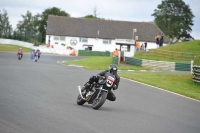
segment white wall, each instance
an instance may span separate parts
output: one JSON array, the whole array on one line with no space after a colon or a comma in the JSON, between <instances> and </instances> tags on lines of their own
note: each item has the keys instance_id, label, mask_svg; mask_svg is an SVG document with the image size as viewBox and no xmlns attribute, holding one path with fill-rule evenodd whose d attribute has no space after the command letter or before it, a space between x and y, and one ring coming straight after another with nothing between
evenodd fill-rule
<instances>
[{"instance_id":1,"label":"white wall","mask_svg":"<svg viewBox=\"0 0 200 133\"><path fill-rule=\"evenodd\" d=\"M15 40L10 39L6 39L0 38L0 44L9 44L21 46L29 48L33 48L33 46L34 44L26 42Z\"/></svg>"},{"instance_id":2,"label":"white wall","mask_svg":"<svg viewBox=\"0 0 200 133\"><path fill-rule=\"evenodd\" d=\"M60 47L62 43L66 44L66 46L64 47L62 46L65 50L67 46L69 46L75 49L76 50L83 50L86 48L82 45L93 45L92 47L92 51L107 51L112 52L114 51L116 47L115 42L115 40L113 40L112 39L111 44L103 44L103 39L93 38L88 38L88 42L80 42L79 39L81 38L77 37L71 37L67 36L65 37L65 41L59 40L54 40L54 36L51 36L50 39L50 45L54 45L55 49L56 47ZM71 45L70 43L71 39L73 39L77 40L77 44L75 45ZM46 45L48 42L49 38L48 36L50 35L47 35L46 38ZM59 44L54 44L57 42Z\"/></svg>"},{"instance_id":3,"label":"white wall","mask_svg":"<svg viewBox=\"0 0 200 133\"><path fill-rule=\"evenodd\" d=\"M4 39L0 38L0 45L3 44L9 44L7 45L11 44L13 45L22 46L28 48L34 49L38 49L43 53L50 53L54 54L67 55L71 55L69 54L73 51L72 50L68 50L70 49L67 50L62 48L56 48L58 49L52 48L46 48L45 46L35 47L34 44L26 42L16 40L8 39Z\"/></svg>"},{"instance_id":4,"label":"white wall","mask_svg":"<svg viewBox=\"0 0 200 133\"><path fill-rule=\"evenodd\" d=\"M118 50L120 46L115 44L117 43L115 42L122 43L133 44L134 42L133 40L121 39L116 39L111 41L111 44L103 44L103 39L97 38L88 38L88 42L80 42L79 37L75 37L65 36L65 41L59 40L54 40L54 36L52 35L46 35L46 45L49 41L49 36L51 36L50 39L50 45L53 45L55 49L64 50L66 50L66 47L69 46L75 49L76 51L81 50L85 50L85 46L83 45L92 45L92 51L107 51L112 52L117 48ZM135 46L131 46L130 52L126 52L124 53L126 57L133 57L135 52ZM147 42L147 50L150 49L157 49L157 46L155 42ZM75 45L71 45L70 41L73 39L77 41L77 44ZM140 45L144 44L146 42L140 42ZM63 43L67 45L64 46L60 45ZM163 46L166 46L168 44L163 44ZM61 36L56 36L59 37ZM56 44L57 43L59 44Z\"/></svg>"}]
</instances>

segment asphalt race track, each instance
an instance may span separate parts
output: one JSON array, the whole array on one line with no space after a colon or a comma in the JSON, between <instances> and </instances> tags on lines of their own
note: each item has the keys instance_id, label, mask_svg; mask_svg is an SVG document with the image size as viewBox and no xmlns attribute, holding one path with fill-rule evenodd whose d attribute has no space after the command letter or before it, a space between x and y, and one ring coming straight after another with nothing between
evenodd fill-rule
<instances>
[{"instance_id":1,"label":"asphalt race track","mask_svg":"<svg viewBox=\"0 0 200 133\"><path fill-rule=\"evenodd\" d=\"M82 85L93 75L101 71L92 71L84 70L83 68L63 65L56 62L60 61L75 60L80 58L78 57L47 55L41 55L41 59L37 62L32 61L29 54L25 54L21 61L17 59L16 53L12 53L0 52L0 133L200 133L200 102L168 92L125 79L121 79L119 89L115 93L117 98L115 102L106 101L104 105L98 110L93 110L91 105L87 104L80 106L76 104L76 100L78 93L77 86Z\"/></svg>"}]
</instances>

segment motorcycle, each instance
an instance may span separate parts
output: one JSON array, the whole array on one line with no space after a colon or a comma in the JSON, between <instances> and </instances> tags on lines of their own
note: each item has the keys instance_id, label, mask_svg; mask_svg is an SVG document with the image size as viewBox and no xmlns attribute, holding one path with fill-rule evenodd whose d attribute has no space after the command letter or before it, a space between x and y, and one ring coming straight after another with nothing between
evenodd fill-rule
<instances>
[{"instance_id":1,"label":"motorcycle","mask_svg":"<svg viewBox=\"0 0 200 133\"><path fill-rule=\"evenodd\" d=\"M38 53L36 53L35 56L35 62L39 61L38 60Z\"/></svg>"},{"instance_id":2,"label":"motorcycle","mask_svg":"<svg viewBox=\"0 0 200 133\"><path fill-rule=\"evenodd\" d=\"M18 56L18 60L21 60L22 56L21 54L16 55Z\"/></svg>"},{"instance_id":3,"label":"motorcycle","mask_svg":"<svg viewBox=\"0 0 200 133\"><path fill-rule=\"evenodd\" d=\"M97 110L103 105L106 100L108 93L109 90L110 92L114 85L114 82L116 79L114 75L110 73L106 73L105 76L100 77L97 83L95 82L91 85L90 89L82 91L81 92L82 88L83 87L79 86L78 87L79 94L77 98L77 103L78 105L82 105L86 102L88 102L88 104L92 104L93 109ZM85 84L86 85L88 82Z\"/></svg>"}]
</instances>

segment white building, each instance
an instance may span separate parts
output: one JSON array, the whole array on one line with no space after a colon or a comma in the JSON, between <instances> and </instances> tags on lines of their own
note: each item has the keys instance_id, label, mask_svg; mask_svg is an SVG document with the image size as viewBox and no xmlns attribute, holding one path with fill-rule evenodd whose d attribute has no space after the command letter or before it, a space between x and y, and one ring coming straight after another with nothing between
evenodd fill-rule
<instances>
[{"instance_id":1,"label":"white building","mask_svg":"<svg viewBox=\"0 0 200 133\"><path fill-rule=\"evenodd\" d=\"M110 20L96 19L80 18L76 18L59 16L55 16L49 15L46 32L46 44L50 44L52 46L56 49L67 49L68 46L76 50L83 50L102 51L106 51L113 52L116 48L121 51L124 51L124 56L130 57L134 56L135 48L135 38L138 38L138 41L140 41L140 44L147 42L148 43L147 48L149 49L156 48L155 41L155 36L162 34L166 37L162 31L157 27L157 25L151 22L138 22L118 21ZM166 39L164 42L167 43Z\"/></svg>"}]
</instances>

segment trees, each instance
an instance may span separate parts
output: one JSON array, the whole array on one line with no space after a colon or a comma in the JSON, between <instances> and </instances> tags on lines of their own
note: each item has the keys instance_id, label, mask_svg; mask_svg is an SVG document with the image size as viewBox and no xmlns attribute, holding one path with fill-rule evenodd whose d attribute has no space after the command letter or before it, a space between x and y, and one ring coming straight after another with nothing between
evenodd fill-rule
<instances>
[{"instance_id":1,"label":"trees","mask_svg":"<svg viewBox=\"0 0 200 133\"><path fill-rule=\"evenodd\" d=\"M44 11L40 16L40 20L38 22L39 30L41 34L42 32L43 37L42 35L42 39L43 43L45 41L46 31L45 27L47 26L48 15L55 15L62 16L66 16L70 17L70 14L69 14L64 11L63 11L60 9L56 7L51 7L53 8L49 8L45 10Z\"/></svg>"},{"instance_id":2,"label":"trees","mask_svg":"<svg viewBox=\"0 0 200 133\"><path fill-rule=\"evenodd\" d=\"M175 36L179 37L184 35L186 31L192 32L191 26L193 26L193 20L194 16L188 4L187 6L183 0L163 0L162 3L157 6L158 9L155 9L153 14L151 15L155 17L155 19L154 21L157 25L167 36L171 37Z\"/></svg>"},{"instance_id":3,"label":"trees","mask_svg":"<svg viewBox=\"0 0 200 133\"><path fill-rule=\"evenodd\" d=\"M3 37L8 38L10 37L8 36L10 36L12 31L12 27L9 22L9 18L6 10L4 9L1 11L0 9L0 38L5 38Z\"/></svg>"},{"instance_id":4,"label":"trees","mask_svg":"<svg viewBox=\"0 0 200 133\"><path fill-rule=\"evenodd\" d=\"M95 15L90 14L83 17L85 18L90 18L97 19L101 19L97 17L97 6L95 6L93 10L94 14Z\"/></svg>"},{"instance_id":5,"label":"trees","mask_svg":"<svg viewBox=\"0 0 200 133\"><path fill-rule=\"evenodd\" d=\"M27 15L21 15L23 19L23 20L18 22L17 27L18 30L21 31L22 31L34 34L38 32L38 28L37 24L39 19L39 14L35 15L31 15L33 14L28 10L26 14Z\"/></svg>"},{"instance_id":6,"label":"trees","mask_svg":"<svg viewBox=\"0 0 200 133\"><path fill-rule=\"evenodd\" d=\"M83 17L86 18L98 18L92 15L87 15Z\"/></svg>"},{"instance_id":7,"label":"trees","mask_svg":"<svg viewBox=\"0 0 200 133\"><path fill-rule=\"evenodd\" d=\"M36 36L38 36L39 33L37 23L38 25L39 15L40 14L32 15L32 13L28 10L26 14L25 15L21 15L23 19L23 20L18 21L17 27L17 31L14 31L14 38L17 39L31 42L35 42ZM37 39L38 41L40 40L38 39Z\"/></svg>"}]
</instances>

